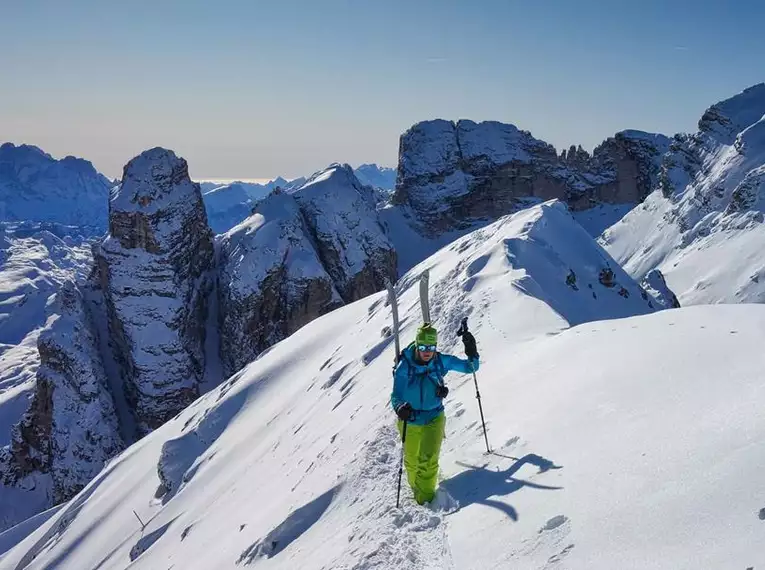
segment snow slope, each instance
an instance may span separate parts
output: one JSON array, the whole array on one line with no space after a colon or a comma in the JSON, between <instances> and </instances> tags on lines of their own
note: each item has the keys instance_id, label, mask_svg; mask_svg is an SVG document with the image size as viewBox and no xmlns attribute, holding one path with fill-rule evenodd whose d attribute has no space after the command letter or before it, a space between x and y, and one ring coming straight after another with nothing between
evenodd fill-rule
<instances>
[{"instance_id":1,"label":"snow slope","mask_svg":"<svg viewBox=\"0 0 765 570\"><path fill-rule=\"evenodd\" d=\"M660 269L682 305L721 302L765 302L765 267L760 256L765 244L765 109L765 84L758 84L727 100L710 107L699 122L699 131L692 136L677 136L663 160L659 187L644 202L603 233L599 240L633 277L640 280L652 269Z\"/></svg>"},{"instance_id":2,"label":"snow slope","mask_svg":"<svg viewBox=\"0 0 765 570\"><path fill-rule=\"evenodd\" d=\"M745 568L763 563L761 471L765 465L760 417L765 391L759 378L764 362L758 347L765 331L765 309L758 306L693 307L620 320L590 321L572 329L559 313L526 292L532 280L551 293L556 263L533 248L573 237L560 230L554 205L517 214L461 239L417 267L397 284L405 342L420 321L416 282L420 271L430 268L433 315L442 332L441 350L460 353L454 332L461 317L468 314L484 361L478 376L494 455L485 456L472 379L451 374L439 498L432 508L417 507L404 488L402 508L394 508L399 448L388 403L393 340L385 334L391 315L383 294L376 294L339 309L308 324L109 463L102 473L68 504L2 536L1 568L329 568L337 569L504 568ZM615 294L590 307L590 319L616 315L629 300ZM573 291L556 294L566 313L577 314L582 299ZM462 508L451 515L440 509L452 497Z\"/></svg>"},{"instance_id":3,"label":"snow slope","mask_svg":"<svg viewBox=\"0 0 765 570\"><path fill-rule=\"evenodd\" d=\"M35 146L6 143L0 146L0 221L21 221L52 222L89 228L92 234L100 234L106 229L109 191L113 183L96 171L91 162L70 156L57 160Z\"/></svg>"}]
</instances>

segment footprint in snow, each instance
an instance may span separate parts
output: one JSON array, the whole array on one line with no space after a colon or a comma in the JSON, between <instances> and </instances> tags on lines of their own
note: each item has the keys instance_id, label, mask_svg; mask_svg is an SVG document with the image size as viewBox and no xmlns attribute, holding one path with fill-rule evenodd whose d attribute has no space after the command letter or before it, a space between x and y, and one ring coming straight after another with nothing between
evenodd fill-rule
<instances>
[{"instance_id":1,"label":"footprint in snow","mask_svg":"<svg viewBox=\"0 0 765 570\"><path fill-rule=\"evenodd\" d=\"M561 526L569 520L565 515L558 515L548 520L542 528L538 531L540 534L549 531L553 530Z\"/></svg>"}]
</instances>

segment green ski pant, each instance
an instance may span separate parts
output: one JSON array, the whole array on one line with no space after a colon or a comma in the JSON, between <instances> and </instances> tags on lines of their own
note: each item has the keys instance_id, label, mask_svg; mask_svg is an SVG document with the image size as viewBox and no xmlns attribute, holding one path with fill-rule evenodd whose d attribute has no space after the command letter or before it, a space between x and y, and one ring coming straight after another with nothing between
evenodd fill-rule
<instances>
[{"instance_id":1,"label":"green ski pant","mask_svg":"<svg viewBox=\"0 0 765 570\"><path fill-rule=\"evenodd\" d=\"M406 440L404 446L404 463L409 484L413 491L416 502L420 504L431 501L434 497L436 488L439 463L440 448L445 434L445 414L441 413L429 423L424 425L407 424ZM403 433L403 422L399 420L397 424L399 433Z\"/></svg>"}]
</instances>

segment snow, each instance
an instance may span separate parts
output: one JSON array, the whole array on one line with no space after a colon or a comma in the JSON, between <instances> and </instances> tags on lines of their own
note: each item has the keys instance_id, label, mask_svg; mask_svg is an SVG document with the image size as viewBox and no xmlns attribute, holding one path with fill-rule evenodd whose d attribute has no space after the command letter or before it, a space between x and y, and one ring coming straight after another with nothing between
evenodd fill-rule
<instances>
[{"instance_id":1,"label":"snow","mask_svg":"<svg viewBox=\"0 0 765 570\"><path fill-rule=\"evenodd\" d=\"M557 259L538 252L568 241L580 276L599 250L580 227L581 244L566 209L552 203L513 215L455 241L405 275L397 285L405 342L420 322L417 277L427 267L431 273L432 309L445 352L461 353L455 331L461 317L468 314L483 360L478 376L493 455L485 455L472 377L451 374L439 494L433 506L418 507L404 486L401 509L394 506L399 447L389 405L393 342L381 332L391 323L384 293L374 294L311 322L110 462L86 488L25 538L0 541L11 548L0 557L0 568L239 568L256 565L268 568L589 568L746 568L762 564L760 473L765 466L765 455L758 443L765 435L760 416L763 403L761 335L765 325L765 308L757 305L693 307L605 321L633 298L603 295L582 324L573 327L560 315L580 313L578 291L557 292L548 277L556 272ZM531 278L566 307L558 311L523 291Z\"/></svg>"},{"instance_id":2,"label":"snow","mask_svg":"<svg viewBox=\"0 0 765 570\"><path fill-rule=\"evenodd\" d=\"M89 271L92 260L89 244L79 239L67 238L63 240L45 230L37 231L27 228L20 232L24 237L17 237L17 226L0 224L1 233L0 244L0 447L8 445L11 426L17 423L27 408L39 362L37 347L38 336L50 314L50 305L53 295L66 280L84 278Z\"/></svg>"},{"instance_id":3,"label":"snow","mask_svg":"<svg viewBox=\"0 0 765 570\"><path fill-rule=\"evenodd\" d=\"M0 146L0 221L54 222L62 224L79 226L92 235L98 235L105 230L107 223L107 206L109 190L113 183L96 171L90 162L74 157L67 157L57 160L33 145L17 145L6 143Z\"/></svg>"},{"instance_id":4,"label":"snow","mask_svg":"<svg viewBox=\"0 0 765 570\"><path fill-rule=\"evenodd\" d=\"M253 294L260 290L263 281L277 266L284 265L290 279L329 279L303 226L299 206L292 195L285 193L272 195L260 202L255 213L221 237L221 247L225 252L226 264L221 270L221 279L238 297Z\"/></svg>"},{"instance_id":5,"label":"snow","mask_svg":"<svg viewBox=\"0 0 765 570\"><path fill-rule=\"evenodd\" d=\"M339 258L339 269L342 274L339 280L332 267L327 269L336 281L347 281L366 268L371 258L383 251L390 251L392 246L379 222L373 190L359 182L349 165L332 164L327 168L314 174L294 195L318 241L324 243L324 247L336 252Z\"/></svg>"},{"instance_id":6,"label":"snow","mask_svg":"<svg viewBox=\"0 0 765 570\"><path fill-rule=\"evenodd\" d=\"M457 139L457 131L453 122L440 119L418 123L405 132L401 137L402 141L407 141L411 148L407 153L402 145L399 157L399 170L406 176L417 177L451 170L453 164L458 160L460 151ZM410 150L418 149L415 153Z\"/></svg>"},{"instance_id":7,"label":"snow","mask_svg":"<svg viewBox=\"0 0 765 570\"><path fill-rule=\"evenodd\" d=\"M521 131L513 125L500 123L495 121L486 121L478 123L468 120L460 120L457 124L457 134L463 159L467 160L484 159L494 167L514 161L527 163L531 161L531 157L525 148L531 138L529 134Z\"/></svg>"},{"instance_id":8,"label":"snow","mask_svg":"<svg viewBox=\"0 0 765 570\"><path fill-rule=\"evenodd\" d=\"M714 105L705 112L699 123L699 130L708 134L723 144L732 144L737 134L761 118L765 112L765 82L750 87L728 99Z\"/></svg>"},{"instance_id":9,"label":"snow","mask_svg":"<svg viewBox=\"0 0 765 570\"><path fill-rule=\"evenodd\" d=\"M174 152L160 147L156 147L145 151L132 159L126 166L121 187L111 195L110 206L112 212L140 212L146 215L154 214L178 202L194 202L200 190L188 177L188 169L185 161L176 156ZM172 193L167 190L173 188Z\"/></svg>"},{"instance_id":10,"label":"snow","mask_svg":"<svg viewBox=\"0 0 765 570\"><path fill-rule=\"evenodd\" d=\"M576 211L571 213L580 225L594 238L599 237L605 230L619 221L629 212L634 208L634 204L629 203L625 204L599 204L585 210Z\"/></svg>"},{"instance_id":11,"label":"snow","mask_svg":"<svg viewBox=\"0 0 765 570\"><path fill-rule=\"evenodd\" d=\"M250 193L242 183L234 183L218 187L204 193L202 197L210 227L215 234L225 233L246 218L251 213L254 203Z\"/></svg>"},{"instance_id":12,"label":"snow","mask_svg":"<svg viewBox=\"0 0 765 570\"><path fill-rule=\"evenodd\" d=\"M760 84L710 108L699 123L700 131L692 136L677 136L664 159L662 184L641 204L604 232L599 240L613 257L636 279L641 280L650 270L659 269L682 305L727 302L762 302L765 298L765 269L760 260L760 252L765 245L764 202L765 185L765 84Z\"/></svg>"}]
</instances>

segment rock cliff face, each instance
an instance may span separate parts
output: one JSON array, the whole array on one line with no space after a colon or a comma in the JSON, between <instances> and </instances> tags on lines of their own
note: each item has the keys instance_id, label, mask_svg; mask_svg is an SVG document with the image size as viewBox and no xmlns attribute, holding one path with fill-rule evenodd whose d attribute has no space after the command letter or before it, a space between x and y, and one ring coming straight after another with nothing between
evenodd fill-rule
<instances>
[{"instance_id":1,"label":"rock cliff face","mask_svg":"<svg viewBox=\"0 0 765 570\"><path fill-rule=\"evenodd\" d=\"M332 279L321 263L312 238L297 202L293 196L277 190L259 203L253 215L221 237L218 284L221 350L221 357L226 377L232 374L254 359L260 352L291 334L315 318L343 304Z\"/></svg>"},{"instance_id":2,"label":"rock cliff face","mask_svg":"<svg viewBox=\"0 0 765 570\"><path fill-rule=\"evenodd\" d=\"M294 194L313 239L322 265L331 277L344 302L352 302L384 288L386 279L395 282L397 275L396 252L380 222L375 206L377 197L374 188L360 184L349 165L334 164L323 171L316 173Z\"/></svg>"},{"instance_id":3,"label":"rock cliff face","mask_svg":"<svg viewBox=\"0 0 765 570\"><path fill-rule=\"evenodd\" d=\"M227 375L234 372L255 358L258 353L286 337L315 318L345 303L354 301L384 288L386 279L396 280L396 254L379 221L375 205L377 194L374 189L360 183L348 165L335 164L315 174L294 192L275 191L257 205L254 214L221 238L218 287L222 362Z\"/></svg>"},{"instance_id":4,"label":"rock cliff face","mask_svg":"<svg viewBox=\"0 0 765 570\"><path fill-rule=\"evenodd\" d=\"M136 418L139 431L143 433L157 427L175 415L198 396L204 368L205 327L210 280L208 273L213 267L213 236L208 226L199 186L190 180L186 162L167 149L155 148L141 154L126 165L121 185L115 191L109 205L109 234L94 254L108 312L110 335L123 380L128 402Z\"/></svg>"},{"instance_id":5,"label":"rock cliff face","mask_svg":"<svg viewBox=\"0 0 765 570\"><path fill-rule=\"evenodd\" d=\"M52 314L37 341L41 361L37 373L36 388L28 411L14 429L10 447L4 448L0 464L3 484L16 486L25 479L42 475L49 479L48 502L53 505L71 498L101 470L105 462L123 448L113 400L109 390L96 336L80 290L73 282L67 280L57 294Z\"/></svg>"},{"instance_id":6,"label":"rock cliff face","mask_svg":"<svg viewBox=\"0 0 765 570\"><path fill-rule=\"evenodd\" d=\"M393 203L411 208L415 218L421 222L421 232L431 236L466 227L477 220L494 219L517 209L531 198L541 202L555 198L565 200L573 210L585 209L600 203L636 203L647 195L652 181L657 179L661 155L668 149L669 138L636 131L624 131L600 145L591 156L580 147L574 147L558 155L554 147L511 125L494 122L451 121L436 120L416 124L402 135L400 142L398 176Z\"/></svg>"}]
</instances>

